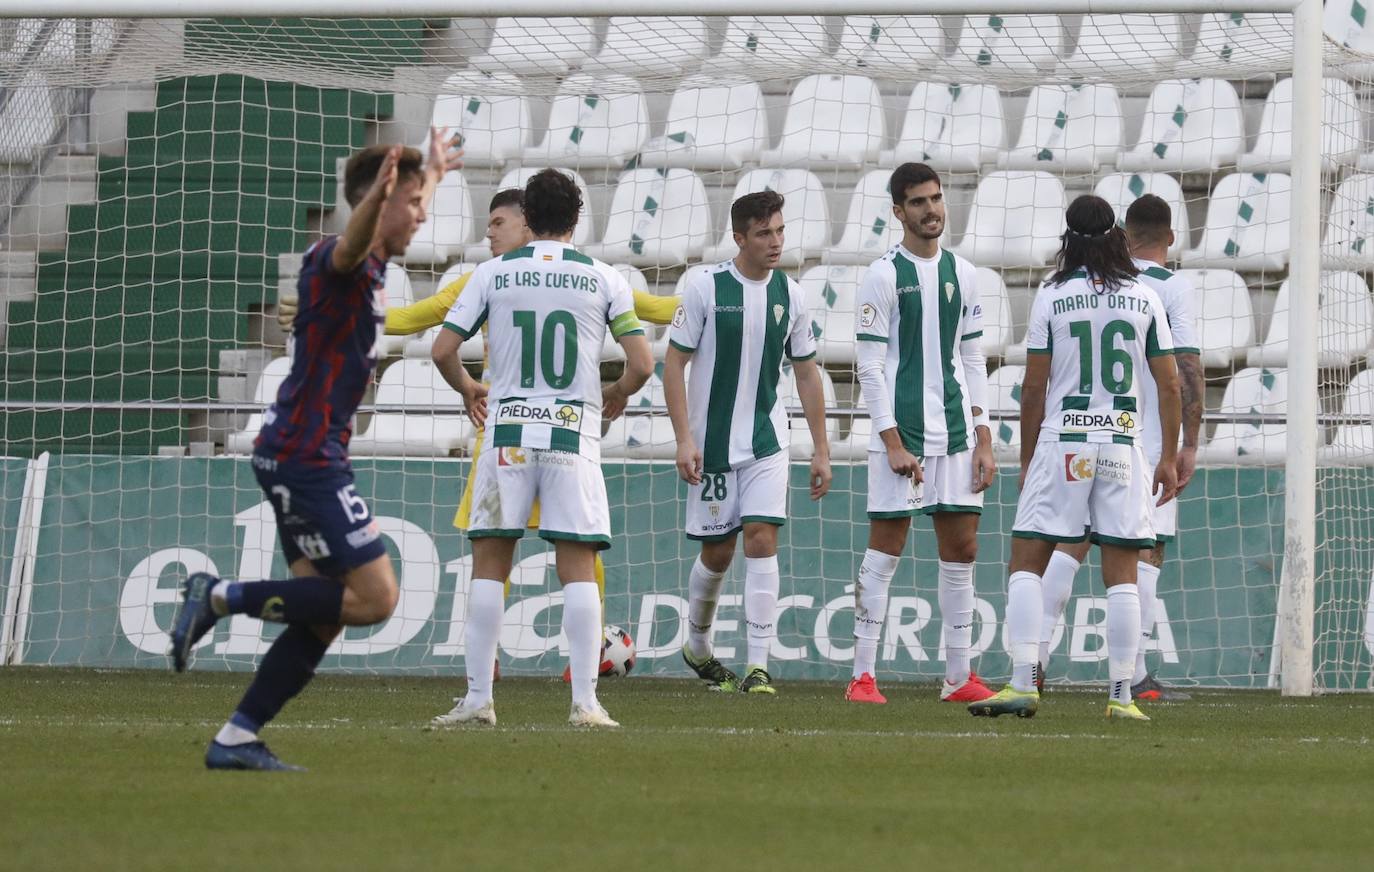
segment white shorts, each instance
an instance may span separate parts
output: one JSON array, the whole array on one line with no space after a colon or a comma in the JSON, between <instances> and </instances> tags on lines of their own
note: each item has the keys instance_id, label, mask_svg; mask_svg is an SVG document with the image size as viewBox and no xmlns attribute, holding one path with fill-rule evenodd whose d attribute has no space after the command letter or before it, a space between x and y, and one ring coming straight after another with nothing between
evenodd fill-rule
<instances>
[{"instance_id":1,"label":"white shorts","mask_svg":"<svg viewBox=\"0 0 1374 872\"><path fill-rule=\"evenodd\" d=\"M1155 541L1148 498L1154 474L1139 446L1109 443L1085 443L1042 441L1037 445L1019 498L1013 529L1013 537L1042 539L1057 542L1078 542L1089 536L1094 543L1139 548L1152 547Z\"/></svg>"},{"instance_id":2,"label":"white shorts","mask_svg":"<svg viewBox=\"0 0 1374 872\"><path fill-rule=\"evenodd\" d=\"M610 546L610 521L605 481L599 464L579 454L563 451L510 447L483 450L474 462L472 499L468 531L469 538L522 538L536 499L540 502L539 534L542 539L589 542L602 550Z\"/></svg>"},{"instance_id":3,"label":"white shorts","mask_svg":"<svg viewBox=\"0 0 1374 872\"><path fill-rule=\"evenodd\" d=\"M1151 522L1157 542L1169 542L1175 539L1177 531L1178 498L1173 499L1161 506L1156 506L1157 496L1151 494L1147 500L1151 511Z\"/></svg>"},{"instance_id":4,"label":"white shorts","mask_svg":"<svg viewBox=\"0 0 1374 872\"><path fill-rule=\"evenodd\" d=\"M732 537L741 530L744 523L759 522L781 526L785 523L790 469L789 453L783 451L723 473L703 473L701 484L689 486L686 519L686 536L692 540L715 541Z\"/></svg>"},{"instance_id":5,"label":"white shorts","mask_svg":"<svg viewBox=\"0 0 1374 872\"><path fill-rule=\"evenodd\" d=\"M867 512L870 519L887 519L942 512L962 512L981 513L984 501L983 493L973 493L973 453L972 449L954 455L921 457L923 481L919 486L910 478L892 472L886 451L870 451L868 457L868 487Z\"/></svg>"}]
</instances>

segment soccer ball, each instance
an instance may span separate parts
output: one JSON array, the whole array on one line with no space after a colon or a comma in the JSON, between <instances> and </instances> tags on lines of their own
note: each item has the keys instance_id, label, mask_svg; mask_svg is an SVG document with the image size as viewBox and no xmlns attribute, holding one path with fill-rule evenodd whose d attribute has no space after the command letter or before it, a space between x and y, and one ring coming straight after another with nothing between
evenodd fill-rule
<instances>
[{"instance_id":1,"label":"soccer ball","mask_svg":"<svg viewBox=\"0 0 1374 872\"><path fill-rule=\"evenodd\" d=\"M624 629L613 626L605 626L603 632L603 641L599 673L601 677L625 676L633 669L635 662L635 648L633 640Z\"/></svg>"}]
</instances>

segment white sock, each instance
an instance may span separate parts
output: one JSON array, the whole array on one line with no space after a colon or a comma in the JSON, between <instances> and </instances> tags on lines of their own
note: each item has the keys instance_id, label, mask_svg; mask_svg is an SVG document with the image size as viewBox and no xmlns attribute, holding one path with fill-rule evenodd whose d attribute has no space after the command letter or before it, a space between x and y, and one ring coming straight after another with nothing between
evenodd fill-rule
<instances>
[{"instance_id":1,"label":"white sock","mask_svg":"<svg viewBox=\"0 0 1374 872\"><path fill-rule=\"evenodd\" d=\"M562 627L568 643L573 704L592 709L597 705L596 692L602 632L601 619L601 605L595 581L588 580L568 583L563 586L564 600Z\"/></svg>"},{"instance_id":2,"label":"white sock","mask_svg":"<svg viewBox=\"0 0 1374 872\"><path fill-rule=\"evenodd\" d=\"M226 597L226 593L228 585L227 581L221 580L212 586L210 593L210 600L212 609L216 615L223 617L228 614L228 606Z\"/></svg>"},{"instance_id":3,"label":"white sock","mask_svg":"<svg viewBox=\"0 0 1374 872\"><path fill-rule=\"evenodd\" d=\"M1133 684L1143 681L1148 673L1145 660L1146 644L1152 637L1154 627L1157 584L1161 569L1142 561L1137 564L1137 587L1140 604L1140 642L1136 655L1135 668L1132 680Z\"/></svg>"},{"instance_id":4,"label":"white sock","mask_svg":"<svg viewBox=\"0 0 1374 872\"><path fill-rule=\"evenodd\" d=\"M698 556L692 567L689 578L688 649L692 656L699 660L710 656L713 650L712 639L712 628L725 572L716 573L706 567Z\"/></svg>"},{"instance_id":5,"label":"white sock","mask_svg":"<svg viewBox=\"0 0 1374 872\"><path fill-rule=\"evenodd\" d=\"M890 585L900 560L899 556L890 555L874 549L867 549L860 567L855 592L855 657L853 667L853 678L859 678L865 673L876 676L876 658L883 625L887 611Z\"/></svg>"},{"instance_id":6,"label":"white sock","mask_svg":"<svg viewBox=\"0 0 1374 872\"><path fill-rule=\"evenodd\" d=\"M504 582L492 579L473 579L469 590L465 630L465 663L468 685L466 700L469 704L479 707L491 700L494 665L504 614Z\"/></svg>"},{"instance_id":7,"label":"white sock","mask_svg":"<svg viewBox=\"0 0 1374 872\"><path fill-rule=\"evenodd\" d=\"M231 746L245 744L256 741L258 737L256 733L238 726L230 722L226 722L215 737L214 741L222 745Z\"/></svg>"},{"instance_id":8,"label":"white sock","mask_svg":"<svg viewBox=\"0 0 1374 872\"><path fill-rule=\"evenodd\" d=\"M1009 651L1013 665L1012 687L1023 692L1035 690L1034 677L1043 607L1043 602L1040 577L1031 572L1021 571L1012 574L1009 580L1006 613L1006 633Z\"/></svg>"},{"instance_id":9,"label":"white sock","mask_svg":"<svg viewBox=\"0 0 1374 872\"><path fill-rule=\"evenodd\" d=\"M777 555L746 559L745 600L745 611L747 634L748 665L767 668L770 645L776 634L775 624L780 580Z\"/></svg>"},{"instance_id":10,"label":"white sock","mask_svg":"<svg viewBox=\"0 0 1374 872\"><path fill-rule=\"evenodd\" d=\"M1106 641L1107 641L1111 698L1127 704L1131 701L1130 688L1140 636L1140 609L1139 594L1135 584L1117 584L1107 588Z\"/></svg>"},{"instance_id":11,"label":"white sock","mask_svg":"<svg viewBox=\"0 0 1374 872\"><path fill-rule=\"evenodd\" d=\"M972 625L974 606L973 564L948 562L941 560L938 564L938 599L944 631L946 658L945 680L955 686L969 679L970 659L969 651L972 641Z\"/></svg>"},{"instance_id":12,"label":"white sock","mask_svg":"<svg viewBox=\"0 0 1374 872\"><path fill-rule=\"evenodd\" d=\"M1042 580L1043 613L1040 632L1039 663L1048 664L1050 643L1071 595L1075 576L1080 567L1080 563L1068 554L1056 550L1052 554Z\"/></svg>"}]
</instances>

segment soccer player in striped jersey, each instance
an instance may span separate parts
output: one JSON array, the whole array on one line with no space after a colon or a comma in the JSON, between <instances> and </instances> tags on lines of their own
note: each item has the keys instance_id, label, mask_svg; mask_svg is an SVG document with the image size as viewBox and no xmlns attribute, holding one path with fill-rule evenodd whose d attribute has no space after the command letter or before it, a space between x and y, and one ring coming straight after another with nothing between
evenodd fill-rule
<instances>
[{"instance_id":1,"label":"soccer player in striped jersey","mask_svg":"<svg viewBox=\"0 0 1374 872\"><path fill-rule=\"evenodd\" d=\"M438 147L439 160L422 169L420 152L398 146L374 146L352 156L345 169L345 195L354 209L344 233L312 245L305 255L298 283L301 310L295 321L292 366L265 418L252 455L253 470L274 511L291 579L232 583L198 572L188 577L171 636L174 669L184 671L195 644L226 614L245 614L286 625L260 662L256 676L236 710L208 747L205 762L210 769L286 770L299 768L281 762L258 737L258 732L309 683L328 646L344 627L376 624L391 616L399 596L396 576L376 523L356 489L347 451L352 418L375 369L385 304L383 293L386 260L404 252L425 217L426 198L445 171L459 164Z\"/></svg>"},{"instance_id":2,"label":"soccer player in striped jersey","mask_svg":"<svg viewBox=\"0 0 1374 872\"><path fill-rule=\"evenodd\" d=\"M987 371L981 344L982 316L974 266L939 245L945 226L945 207L939 175L925 164L905 163L893 172L890 182L894 216L904 225L903 241L870 266L859 288L856 318L858 379L873 422L868 461L869 540L855 587L855 661L845 699L866 703L886 703L875 681L877 650L887 609L890 584L905 546L913 515L931 514L938 547L938 598L944 629L946 668L940 700L966 703L993 695L970 667L977 531L984 494L995 473L986 409Z\"/></svg>"},{"instance_id":3,"label":"soccer player in striped jersey","mask_svg":"<svg viewBox=\"0 0 1374 872\"><path fill-rule=\"evenodd\" d=\"M504 615L504 580L509 576L517 540L523 536L536 498L541 502L539 535L554 544L558 576L564 588L563 630L568 642L572 691L571 724L598 727L618 727L597 700L596 687L602 634L601 605L593 575L596 551L610 546L609 508L600 462L601 422L620 416L629 397L643 386L653 371L652 355L635 312L631 289L620 272L575 250L570 243L583 202L572 178L548 168L530 178L525 190L525 218L534 241L476 268L467 290L457 300L432 348L432 358L447 381L464 396L475 425L482 429L483 449L472 470L473 494L468 535L473 544L473 578L469 592L465 640L468 689L445 723L496 723L492 697L493 664ZM484 325L488 326L491 406L488 425L487 388L473 379L459 361L458 350ZM602 389L599 356L608 327L628 357L621 378Z\"/></svg>"},{"instance_id":4,"label":"soccer player in striped jersey","mask_svg":"<svg viewBox=\"0 0 1374 872\"><path fill-rule=\"evenodd\" d=\"M1134 201L1126 211L1125 230L1139 281L1156 291L1164 305L1173 341L1182 402L1182 444L1177 453L1178 493L1182 492L1194 475L1202 415L1204 383L1196 330L1196 290L1186 278L1166 268L1168 252L1174 241L1169 203L1148 193ZM1141 644L1137 653L1131 691L1134 699L1173 701L1187 700L1190 695L1161 685L1146 667L1145 644L1152 636L1155 622L1156 592L1167 543L1177 535L1177 499L1158 506L1150 499L1156 542L1152 549L1142 550L1136 571L1141 614ZM1054 631L1063 614L1073 587L1073 580L1091 545L1086 542L1058 545L1043 576L1044 611L1041 628L1038 677L1042 680ZM1161 456L1161 435L1156 415L1145 415L1142 441L1146 459L1156 464ZM1156 404L1155 386L1148 372L1141 372L1147 410Z\"/></svg>"},{"instance_id":5,"label":"soccer player in striped jersey","mask_svg":"<svg viewBox=\"0 0 1374 872\"><path fill-rule=\"evenodd\" d=\"M684 289L682 303L673 320L663 376L666 402L677 442L676 464L680 476L688 483L686 536L702 545L689 577L689 636L682 653L688 666L714 690L775 693L768 667L769 648L774 637L780 577L777 556L778 529L785 523L789 476L789 420L777 392L785 357L792 361L797 391L815 447L810 467L810 497L818 501L829 489L831 476L822 379L815 361L816 345L800 286L777 267L784 242L783 197L774 191L745 194L731 205L731 223L739 255L694 276ZM746 567L744 601L747 632L747 668L743 681L714 657L711 630L723 580L743 531Z\"/></svg>"},{"instance_id":6,"label":"soccer player in striped jersey","mask_svg":"<svg viewBox=\"0 0 1374 872\"><path fill-rule=\"evenodd\" d=\"M1174 498L1181 398L1165 306L1152 288L1138 281L1125 236L1105 199L1085 194L1070 203L1056 271L1039 290L1031 308L1027 333L1027 364L1021 399L1021 491L1013 527L1006 614L1007 634L1013 665L1012 682L991 698L968 704L974 716L1034 716L1040 702L1035 677L1043 605L1041 578L1057 543L1091 540L1099 545L1107 593L1106 626L1110 687L1106 716L1113 719L1148 720L1131 699L1131 682L1140 636L1140 607L1136 584L1138 551L1154 545L1150 496L1160 506ZM1143 415L1158 415L1163 448L1152 473L1140 444ZM1157 389L1155 409L1145 407L1147 368Z\"/></svg>"}]
</instances>

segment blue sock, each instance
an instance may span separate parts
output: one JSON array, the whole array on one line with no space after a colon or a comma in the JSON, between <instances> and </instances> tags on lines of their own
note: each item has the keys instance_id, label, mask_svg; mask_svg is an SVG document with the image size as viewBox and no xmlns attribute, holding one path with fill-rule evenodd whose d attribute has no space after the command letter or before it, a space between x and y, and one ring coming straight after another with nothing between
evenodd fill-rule
<instances>
[{"instance_id":1,"label":"blue sock","mask_svg":"<svg viewBox=\"0 0 1374 872\"><path fill-rule=\"evenodd\" d=\"M273 643L260 663L257 673L230 720L235 725L256 733L276 716L288 701L298 694L310 681L328 646L306 625L293 623L287 626Z\"/></svg>"},{"instance_id":2,"label":"blue sock","mask_svg":"<svg viewBox=\"0 0 1374 872\"><path fill-rule=\"evenodd\" d=\"M247 583L231 581L225 589L225 600L230 614L242 613L267 621L292 624L334 625L340 622L344 585L337 580L321 577L299 577L286 580L273 580Z\"/></svg>"}]
</instances>

